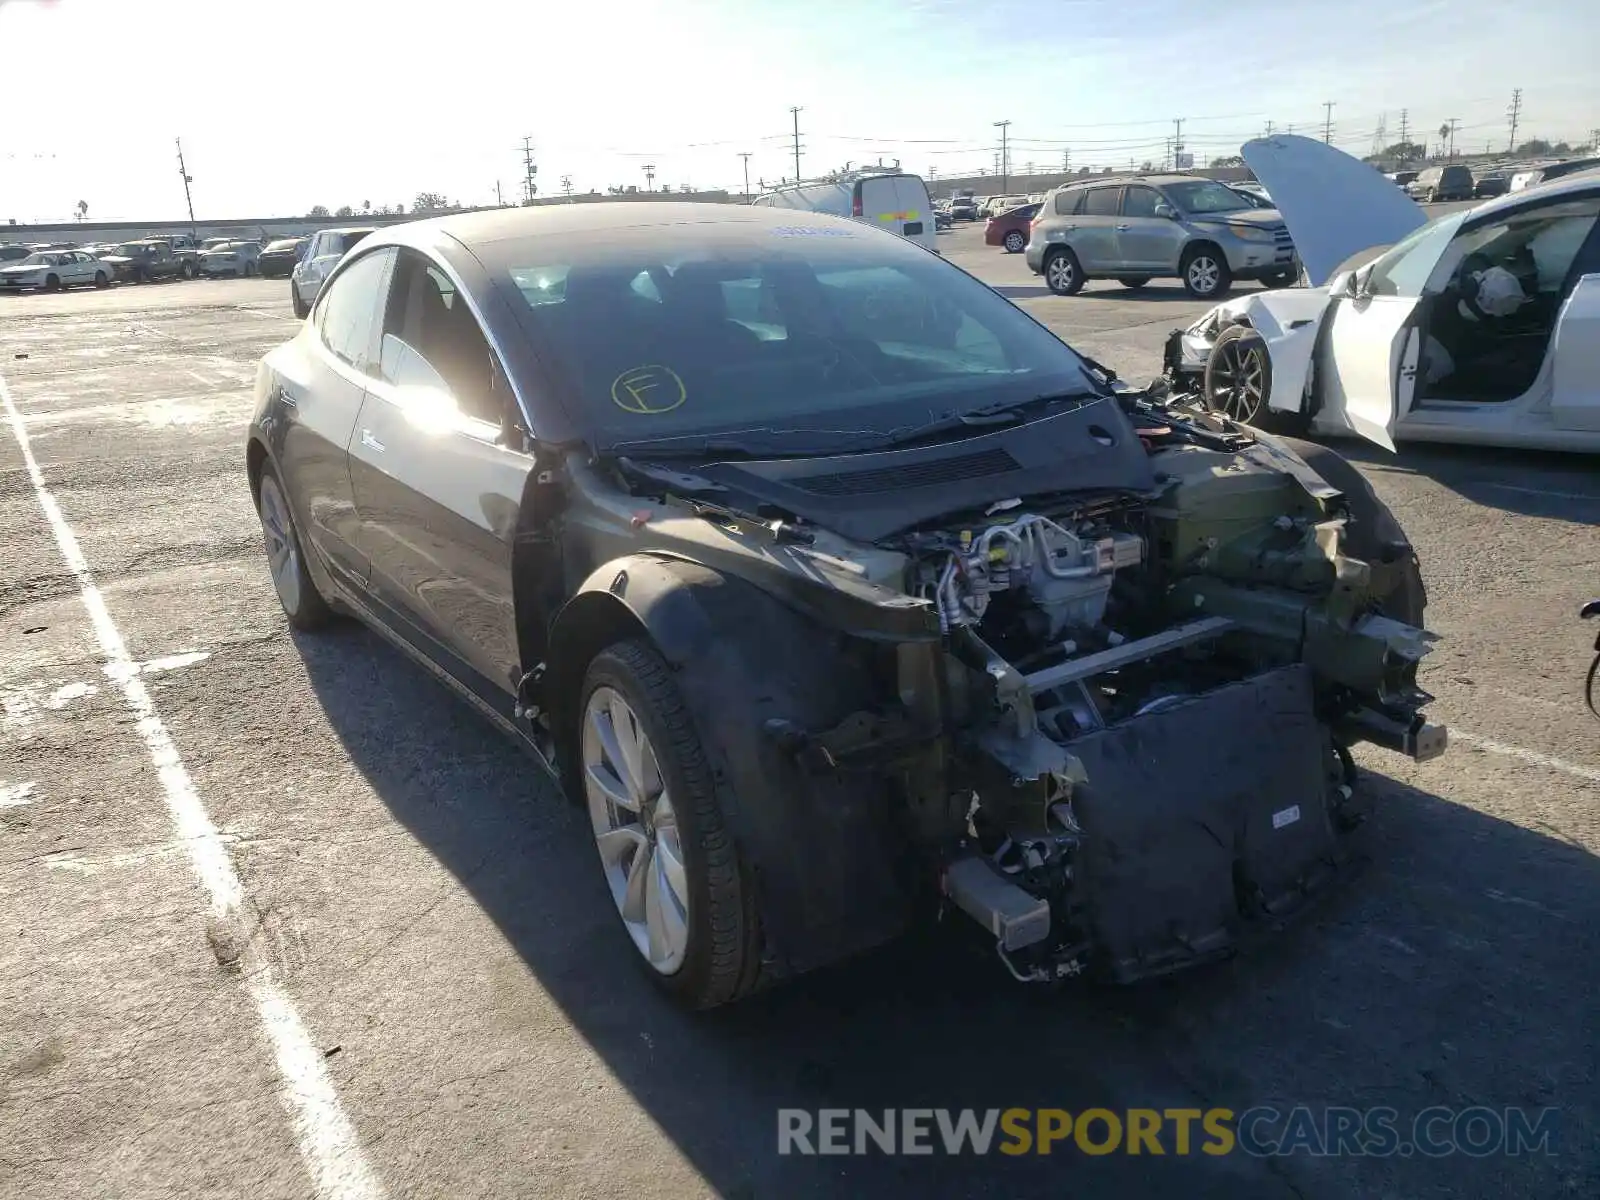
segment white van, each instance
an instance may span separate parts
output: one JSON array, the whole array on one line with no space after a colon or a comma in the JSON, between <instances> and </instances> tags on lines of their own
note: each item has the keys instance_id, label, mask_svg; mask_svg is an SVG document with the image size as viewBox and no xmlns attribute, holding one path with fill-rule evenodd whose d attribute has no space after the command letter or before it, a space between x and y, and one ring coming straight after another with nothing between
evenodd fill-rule
<instances>
[{"instance_id":1,"label":"white van","mask_svg":"<svg viewBox=\"0 0 1600 1200\"><path fill-rule=\"evenodd\" d=\"M855 219L890 230L937 252L933 206L924 179L914 174L886 171L882 172L854 172L829 181L810 182L785 186L758 196L751 203L755 205L826 213Z\"/></svg>"}]
</instances>

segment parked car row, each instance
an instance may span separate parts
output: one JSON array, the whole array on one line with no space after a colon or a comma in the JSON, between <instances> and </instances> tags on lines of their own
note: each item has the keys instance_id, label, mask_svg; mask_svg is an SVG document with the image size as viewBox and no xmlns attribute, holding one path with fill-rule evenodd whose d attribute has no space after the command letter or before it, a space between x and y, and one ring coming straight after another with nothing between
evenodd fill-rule
<instances>
[{"instance_id":1,"label":"parked car row","mask_svg":"<svg viewBox=\"0 0 1600 1200\"><path fill-rule=\"evenodd\" d=\"M145 283L174 278L269 275L287 276L311 239L307 237L272 240L264 245L262 239L217 236L200 241L188 234L164 234L115 243L0 244L0 291L44 290L53 291L76 286L108 286L114 283Z\"/></svg>"}]
</instances>

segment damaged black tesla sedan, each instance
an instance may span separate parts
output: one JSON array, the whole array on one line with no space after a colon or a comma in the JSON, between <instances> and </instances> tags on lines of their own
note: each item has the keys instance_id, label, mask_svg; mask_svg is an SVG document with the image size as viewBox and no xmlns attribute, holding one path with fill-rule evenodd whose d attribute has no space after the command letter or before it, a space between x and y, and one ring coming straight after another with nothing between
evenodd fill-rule
<instances>
[{"instance_id":1,"label":"damaged black tesla sedan","mask_svg":"<svg viewBox=\"0 0 1600 1200\"><path fill-rule=\"evenodd\" d=\"M247 462L277 592L292 624L306 630L352 612L414 656L530 749L591 818L599 865L626 932L653 976L687 1004L706 1007L883 942L940 911L969 913L1016 977L1136 979L1225 954L1252 918L1288 912L1340 872L1343 833L1360 815L1350 745L1365 740L1420 759L1443 751L1415 673L1428 644L1417 560L1392 516L1339 456L1166 406L1158 393L1128 388L979 281L906 240L845 219L753 207L617 203L463 214L377 231L336 268L299 334L261 363Z\"/></svg>"}]
</instances>

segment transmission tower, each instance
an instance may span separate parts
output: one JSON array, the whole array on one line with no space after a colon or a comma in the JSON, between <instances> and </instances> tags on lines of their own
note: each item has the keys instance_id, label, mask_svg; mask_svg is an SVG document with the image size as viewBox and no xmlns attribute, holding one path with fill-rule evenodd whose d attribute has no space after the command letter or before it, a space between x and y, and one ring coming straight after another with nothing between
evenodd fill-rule
<instances>
[{"instance_id":1,"label":"transmission tower","mask_svg":"<svg viewBox=\"0 0 1600 1200\"><path fill-rule=\"evenodd\" d=\"M1380 118L1374 131L1372 151L1374 157L1378 157L1387 146L1387 133L1386 112Z\"/></svg>"},{"instance_id":2,"label":"transmission tower","mask_svg":"<svg viewBox=\"0 0 1600 1200\"><path fill-rule=\"evenodd\" d=\"M1409 109L1402 109L1400 120L1399 141L1404 146L1409 147Z\"/></svg>"}]
</instances>

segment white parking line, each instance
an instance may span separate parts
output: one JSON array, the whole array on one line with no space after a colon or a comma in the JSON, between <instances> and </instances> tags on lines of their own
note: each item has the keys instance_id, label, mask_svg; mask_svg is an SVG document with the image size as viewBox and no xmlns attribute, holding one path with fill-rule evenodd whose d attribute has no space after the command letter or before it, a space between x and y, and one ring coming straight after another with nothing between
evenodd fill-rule
<instances>
[{"instance_id":1,"label":"white parking line","mask_svg":"<svg viewBox=\"0 0 1600 1200\"><path fill-rule=\"evenodd\" d=\"M105 660L105 673L116 682L159 777L177 840L186 847L193 868L210 900L213 923L238 921L244 890L221 836L201 800L180 755L111 616L75 536L43 478L22 418L1 375L0 402L20 449L39 502L67 566L77 579L82 599ZM276 1061L281 1097L291 1117L295 1138L319 1196L332 1200L376 1200L385 1193L367 1161L355 1131L338 1098L324 1060L272 966L247 940L239 960L242 976Z\"/></svg>"},{"instance_id":2,"label":"white parking line","mask_svg":"<svg viewBox=\"0 0 1600 1200\"><path fill-rule=\"evenodd\" d=\"M1483 751L1517 759L1526 763L1567 774L1592 783L1600 784L1600 770L1595 769L1460 730L1451 727L1448 734L1451 740L1463 742Z\"/></svg>"}]
</instances>

